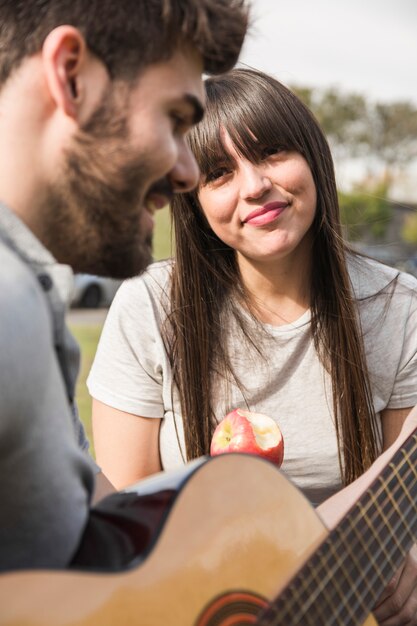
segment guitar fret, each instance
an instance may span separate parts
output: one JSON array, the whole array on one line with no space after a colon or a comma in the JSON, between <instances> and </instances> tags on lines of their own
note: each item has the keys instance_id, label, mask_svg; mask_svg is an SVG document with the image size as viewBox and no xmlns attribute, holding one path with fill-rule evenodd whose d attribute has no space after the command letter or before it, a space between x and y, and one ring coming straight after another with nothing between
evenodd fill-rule
<instances>
[{"instance_id":1,"label":"guitar fret","mask_svg":"<svg viewBox=\"0 0 417 626\"><path fill-rule=\"evenodd\" d=\"M410 497L409 490L408 486L405 484L403 479L398 472L396 472L398 481L400 482L404 496L408 499L412 506L412 507L416 508L416 505L414 499ZM391 464L389 465L392 466L393 471L395 471L394 467L396 467Z\"/></svg>"},{"instance_id":2,"label":"guitar fret","mask_svg":"<svg viewBox=\"0 0 417 626\"><path fill-rule=\"evenodd\" d=\"M366 569L372 561L372 559L367 559L364 564L357 558L364 554L362 549L364 544L363 538L360 532L360 525L362 524L362 512L359 525L356 519L348 519L351 530L355 536L355 541L350 543L351 549L351 559L356 567L357 575L358 575ZM364 586L368 588L368 593L374 593L375 589L371 579L370 581L367 575L364 579ZM358 502L356 506L358 514L361 510Z\"/></svg>"},{"instance_id":3,"label":"guitar fret","mask_svg":"<svg viewBox=\"0 0 417 626\"><path fill-rule=\"evenodd\" d=\"M284 623L299 624L304 624L307 626L315 626L319 623L325 623L325 609L323 605L328 601L327 595L324 598L324 602L319 604L314 602L315 599L326 586L327 581L326 578L318 582L314 580L314 587L312 595L308 594L311 577L314 567L314 563L308 563L304 572L307 576L297 577L292 586L288 588L285 594L285 598L281 597L275 604L270 606L263 615L259 624L279 625ZM312 611L305 609L312 602ZM314 562L319 555L317 554L313 558Z\"/></svg>"},{"instance_id":4,"label":"guitar fret","mask_svg":"<svg viewBox=\"0 0 417 626\"><path fill-rule=\"evenodd\" d=\"M372 499L375 507L383 523L383 527L389 528L390 526L389 522L382 508L378 503L377 499L373 498ZM380 543L380 548L384 555L384 559L388 561L391 565L394 570L395 566L392 562L390 557L386 549ZM393 540L397 549L400 549L400 545L398 542L397 537L393 537Z\"/></svg>"},{"instance_id":5,"label":"guitar fret","mask_svg":"<svg viewBox=\"0 0 417 626\"><path fill-rule=\"evenodd\" d=\"M315 576L320 582L320 588L324 588L329 592L326 596L328 607L322 606L327 615L334 614L343 603L344 595L342 587L337 579L332 579L332 573L337 566L340 560L336 546L331 546L331 550L325 553L321 550L318 551L317 558L320 561L319 566L314 568ZM307 587L308 596L311 602L315 588L315 579L312 579Z\"/></svg>"},{"instance_id":6,"label":"guitar fret","mask_svg":"<svg viewBox=\"0 0 417 626\"><path fill-rule=\"evenodd\" d=\"M401 506L404 505L406 498L404 494L398 497L390 493L387 497L386 501L387 517L387 525L391 526L392 524L391 520L394 519L396 523L396 532L402 532L402 540L398 541L400 552L404 553L404 538L408 536L412 540L415 534L412 527L409 522L409 517L411 514L411 522L412 524L415 513L413 510L404 515L401 512Z\"/></svg>"},{"instance_id":7,"label":"guitar fret","mask_svg":"<svg viewBox=\"0 0 417 626\"><path fill-rule=\"evenodd\" d=\"M336 616L340 611L340 604L335 605L328 601L326 606L321 605L317 611L317 605L313 602L325 587L327 592L326 600L328 600L329 584L333 584L334 568L336 572L341 569L337 561L337 549L330 544L331 550L324 558L320 550L316 556L321 559L321 570L326 571L319 584L309 576L300 580L296 590L298 594L287 600L286 612L278 607L273 611L275 618L279 616L279 621L272 620L271 624L281 624L287 621L292 624L301 623L314 626L318 623L329 623L330 615ZM355 539L355 544L359 543L358 550L352 550L351 556L354 569L349 572L346 568L342 568L345 576L352 582L352 577L358 577L363 570L364 564L360 562L361 549L364 543L363 538L359 531L359 527L364 525L364 517L374 528L376 523L381 523L381 516L377 514L380 507L375 507L376 498L372 498L366 507L357 505L356 521L348 520L350 527L348 533L338 530L339 535L337 545L338 549L342 552L344 543L348 540L352 543L352 533ZM386 581L387 575L374 561L372 565L372 559L368 558L365 564L367 570L373 566L377 571L377 576ZM371 597L372 605L376 602L378 595L374 587L367 585L367 595ZM350 623L358 624L358 614L357 609L354 615ZM377 496L383 495L385 487L381 482ZM350 585L350 591L356 594L356 585ZM346 617L335 623L347 624ZM387 522L382 520L383 526L378 528L378 535ZM362 610L364 617L370 611ZM387 563L384 558L383 562L386 570ZM336 564L336 570L332 565L331 561ZM363 580L368 583L368 575ZM306 608L308 604L308 618L306 614ZM376 542L375 534L371 538ZM350 604L349 591L347 596ZM380 547L377 542L376 550ZM317 566L313 569L317 572ZM308 594L305 598L303 594ZM300 623L297 616L299 615Z\"/></svg>"},{"instance_id":8,"label":"guitar fret","mask_svg":"<svg viewBox=\"0 0 417 626\"><path fill-rule=\"evenodd\" d=\"M326 586L327 582L327 573L324 579L317 579L316 574L315 561L320 560L320 551L314 556L314 563L308 564L307 571L307 576L299 579L297 588L293 590L292 596L288 601L285 612L288 616L288 619L290 614L295 621L294 623L298 623L297 615L304 615L305 612L306 602L313 602L315 597L319 596L322 591ZM314 602L312 610L307 613L307 619L306 624L317 624L319 616L329 610L327 606L329 600L326 595L325 601L320 605ZM282 620L282 611L280 614Z\"/></svg>"},{"instance_id":9,"label":"guitar fret","mask_svg":"<svg viewBox=\"0 0 417 626\"><path fill-rule=\"evenodd\" d=\"M346 575L342 580L342 586L337 581L337 577L334 577L334 585L335 583L342 599L343 600L352 593L357 593L355 582L351 577L349 570L344 570ZM342 623L346 623L346 618L350 617L353 622L355 619L355 611L350 602L342 602L338 606L335 617L342 619ZM333 545L330 545L330 550L333 554L336 563L340 561L340 557ZM343 608L347 612L347 616L343 612ZM342 588L345 583L346 588Z\"/></svg>"},{"instance_id":10,"label":"guitar fret","mask_svg":"<svg viewBox=\"0 0 417 626\"><path fill-rule=\"evenodd\" d=\"M349 578L357 581L360 576L369 563L366 553L362 548L363 544L363 534L359 524L350 522L350 527L346 533L346 527L340 528L340 540L346 552L345 546L349 545L349 559L343 559L340 566L343 575L349 575ZM368 585L368 580L364 580L364 586ZM354 588L356 591L356 586Z\"/></svg>"},{"instance_id":11,"label":"guitar fret","mask_svg":"<svg viewBox=\"0 0 417 626\"><path fill-rule=\"evenodd\" d=\"M321 619L325 616L331 615L337 606L334 602L332 597L330 594L326 594L325 601L319 603L317 602L313 603L313 599L320 595L323 590L328 588L329 578L327 572L325 577L319 577L317 567L315 567L315 563L311 563L309 569L310 576L308 580L304 582L305 595L301 607L303 613L304 611L306 597L310 604L309 617L312 624L320 623ZM319 550L314 561L322 561L323 555L321 551ZM342 595L339 596L339 602L343 599Z\"/></svg>"},{"instance_id":12,"label":"guitar fret","mask_svg":"<svg viewBox=\"0 0 417 626\"><path fill-rule=\"evenodd\" d=\"M401 535L411 542L415 537L417 533L413 533L407 521L408 514L405 518L399 515L399 508L397 505L389 514L389 516L396 515L395 524L396 533L394 537ZM369 559L369 564L373 562L377 573L377 577L387 582L389 578L388 573L383 572L378 565L378 561L382 555L380 543L377 541L376 551L373 559ZM379 500L379 495L384 495L385 500L382 504L389 505L389 503L385 496L387 492L390 498L393 498L390 489L386 489L386 481L380 481L379 493L376 494ZM372 512L372 503L368 503L366 508L361 505L361 511L364 512L369 522L371 519L368 514L367 509L371 509L372 516L378 518L378 513L383 510L379 507ZM396 559L390 559L395 561L395 565L394 570L398 566L400 558L405 554L405 550L401 546L403 543L403 538L399 546L397 545ZM404 491L404 481L400 480L401 485L397 485L396 491L400 492L400 497L403 501L408 491ZM409 468L406 468L403 463L400 469L406 470L407 474L403 479L412 478ZM388 517L385 513L382 516L383 525L380 531L387 526ZM375 592L369 594L370 598L366 598L369 607L369 602L375 603ZM383 555L383 569L387 570L386 551ZM369 572L362 579L366 581L369 580ZM411 467L412 472L416 478L416 472L413 465ZM368 530L368 535L374 525L375 524L371 524ZM352 520L351 524L354 528L354 523ZM398 528L402 524L403 529ZM374 498L374 502L379 501ZM409 513L413 516L413 511ZM388 523L389 528L391 523ZM366 540L364 544L366 547Z\"/></svg>"},{"instance_id":13,"label":"guitar fret","mask_svg":"<svg viewBox=\"0 0 417 626\"><path fill-rule=\"evenodd\" d=\"M314 560L308 567L308 575L306 579L302 579L300 587L303 587L303 591L292 598L284 612L285 617L284 623L290 620L294 620L293 624L304 624L313 626L327 622L337 609L338 603L335 603L330 594L326 593L318 603L317 598L321 595L324 590L328 590L330 579L329 572L321 579L317 578L317 569L315 566L315 561L323 559L320 550L315 556ZM280 623L282 623L283 614L281 611L280 616ZM343 600L343 596L339 595L339 602Z\"/></svg>"},{"instance_id":14,"label":"guitar fret","mask_svg":"<svg viewBox=\"0 0 417 626\"><path fill-rule=\"evenodd\" d=\"M382 519L383 525L380 531L386 526L390 527L388 517L384 512L381 506L375 507L375 503L379 503L377 498L373 498L374 507L372 507L372 502L368 503L366 507L361 505L358 508L361 515L368 523L367 529L368 534L375 525L374 517L378 523L378 512L382 512ZM377 577L381 578L388 583L388 574L386 573L388 556L386 552L381 552L381 547L375 538L376 548L376 554L380 556L376 559L369 558L368 565L373 563L377 573ZM396 534L393 536L398 537L399 533L408 540L412 539L416 535L411 530L410 526L407 522L407 517L403 520L398 514L398 507L397 507L388 515L396 514L395 527ZM400 559L405 553L401 546L403 538L397 548L395 564L391 558L391 566L395 570L398 565ZM389 503L385 496L386 491L392 497L390 491L385 489L384 483L382 480L377 496L384 495L383 505L387 506ZM368 588L367 607L371 601L373 605L377 597L373 588ZM398 486L397 490L401 492L401 498L404 499L404 481L400 480L402 484ZM356 523L350 520L351 529L355 534L359 534ZM359 536L362 544L362 548L365 547L368 552L369 557L371 551L367 547L367 543ZM383 566L384 572L378 564L378 559L383 555ZM343 567L345 575L348 575L349 570ZM410 477L412 473L408 472L404 479ZM367 582L369 579L367 574L363 579ZM416 476L416 473L413 466L412 471ZM402 523L403 529L399 528ZM352 555L356 552L352 550ZM371 514L369 515L369 509Z\"/></svg>"},{"instance_id":15,"label":"guitar fret","mask_svg":"<svg viewBox=\"0 0 417 626\"><path fill-rule=\"evenodd\" d=\"M329 577L333 583L336 579L334 574L338 572L343 562L346 550L345 538L339 536L337 541L331 542L329 549L332 556L326 559L329 572ZM338 583L345 597L350 594L351 590L355 588L354 582L356 581L356 576L358 568L350 567L343 570L344 575Z\"/></svg>"},{"instance_id":16,"label":"guitar fret","mask_svg":"<svg viewBox=\"0 0 417 626\"><path fill-rule=\"evenodd\" d=\"M394 560L382 547L373 534L372 543L368 543L367 552L368 558L362 574L364 583L361 587L361 599L362 605L366 608L375 604L381 592L375 584L375 581L383 581L383 585L387 583L391 573L395 573L399 560L399 554ZM384 519L381 527L381 517L374 515L372 517L376 518L373 531L382 536L385 526ZM363 509L360 505L358 510L362 510L364 522L373 523L367 513ZM367 544L367 542L362 540L359 549L363 549Z\"/></svg>"},{"instance_id":17,"label":"guitar fret","mask_svg":"<svg viewBox=\"0 0 417 626\"><path fill-rule=\"evenodd\" d=\"M408 512L412 514L417 512L417 503L415 498L417 495L417 481L416 483L417 474L413 464L409 463L408 466L408 473L402 478L398 473L397 484L396 490L400 492L400 498L396 497L393 489L386 489L386 495L395 505L394 507L399 518L404 519L404 516L398 506L399 501L403 502L407 497L412 505ZM404 484L407 479L409 484ZM410 534L412 531L410 527Z\"/></svg>"},{"instance_id":18,"label":"guitar fret","mask_svg":"<svg viewBox=\"0 0 417 626\"><path fill-rule=\"evenodd\" d=\"M306 575L298 579L296 585L290 591L290 597L285 597L285 605L277 604L268 616L272 621L266 621L261 623L280 624L289 623L315 626L319 623L327 624L332 617L338 614L343 606L344 595L341 589L334 587L333 572L334 568L325 566L329 563L329 554L337 564L337 556L334 552L323 555L320 549L308 565ZM354 614L349 612L339 624L357 623ZM320 571L317 567L316 561L320 562L324 575L317 580ZM317 598L324 589L326 593L320 602L315 602ZM337 591L337 597L330 596L329 590ZM348 616L352 621L345 621Z\"/></svg>"},{"instance_id":19,"label":"guitar fret","mask_svg":"<svg viewBox=\"0 0 417 626\"><path fill-rule=\"evenodd\" d=\"M345 602L345 594L341 584L339 584L339 577L332 579L328 578L333 582L330 586L326 584L326 589L328 597L328 603L329 607L326 612L327 620L331 618L337 623L344 624L355 622L355 613L354 608L350 606L350 604Z\"/></svg>"},{"instance_id":20,"label":"guitar fret","mask_svg":"<svg viewBox=\"0 0 417 626\"><path fill-rule=\"evenodd\" d=\"M417 479L417 472L414 464L410 456L409 452L405 451L403 452L404 458L407 462L409 467L414 475L414 478Z\"/></svg>"},{"instance_id":21,"label":"guitar fret","mask_svg":"<svg viewBox=\"0 0 417 626\"><path fill-rule=\"evenodd\" d=\"M376 520L369 517L363 506L361 506L362 513L368 520L371 527L375 527L375 524L378 523L378 534L382 533L385 527L391 527L390 521L381 506L389 504L386 498L380 507L374 508L373 516ZM373 564L377 578L385 580L386 576L378 564L382 559L382 565L386 570L388 556L386 551L381 550L380 542L375 539L376 546L373 555L373 559L369 560L369 564ZM410 535L410 526L397 515L395 522L395 533L394 537L398 540L398 536L405 536L400 526L402 523L412 540L413 535ZM401 546L402 542L397 541L397 545L393 548L396 549L395 556L390 559L392 567L396 568L400 558L404 555L405 551ZM386 493L383 481L380 487L380 492L378 495ZM370 574L369 571L366 576L366 580L369 580ZM395 509L390 513L395 515ZM403 498L404 496L402 490L400 489ZM374 503L378 501L374 497ZM382 525L379 523L382 519ZM364 545L367 545L365 540ZM393 550L392 545L390 550ZM378 514L380 519L378 521Z\"/></svg>"},{"instance_id":22,"label":"guitar fret","mask_svg":"<svg viewBox=\"0 0 417 626\"><path fill-rule=\"evenodd\" d=\"M372 595L372 601L363 607L356 606L354 611L343 614L343 610L350 606L348 602L335 602L330 599L328 583L332 583L330 589L334 588L334 582L331 577L333 571L329 571L328 575L320 582L314 584L314 593L304 598L303 593L299 593L301 585L307 590L308 584L297 585L291 589L291 597L283 598L284 604L279 601L269 609L259 623L280 626L284 624L311 626L317 626L317 624L340 624L344 626L357 624L364 620L369 611L368 607L374 605L378 596L374 589L367 589L368 595ZM356 593L356 586L354 585L350 588L351 592ZM321 591L326 591L324 599L320 598ZM383 580L387 581L387 574L381 573ZM346 600L351 596L347 595L341 600Z\"/></svg>"},{"instance_id":23,"label":"guitar fret","mask_svg":"<svg viewBox=\"0 0 417 626\"><path fill-rule=\"evenodd\" d=\"M398 516L401 516L401 511L398 505L397 501L394 497L392 493L388 492L387 495L388 500L389 498L389 502L392 507L396 512ZM413 532L410 526L407 521L407 517L405 515L402 519L403 523L406 528L407 533L411 536L413 536Z\"/></svg>"},{"instance_id":24,"label":"guitar fret","mask_svg":"<svg viewBox=\"0 0 417 626\"><path fill-rule=\"evenodd\" d=\"M396 495L391 488L385 489L385 504L388 509L388 515L392 516L395 515L397 520L397 529L399 524L402 524L404 533L403 537L408 535L411 540L414 540L415 533L408 522L408 518L411 514L411 520L414 521L414 517L417 510L416 500L417 494L417 486L415 480L417 475L413 465L410 461L409 455L403 460L407 462L407 472L402 477L399 471L395 471L395 467L392 466L393 471L396 475L397 485L397 489L400 493L400 497L395 497ZM408 511L405 515L401 513L401 506L407 498L412 507L407 507ZM399 543L403 546L403 540ZM405 553L404 548L400 552Z\"/></svg>"},{"instance_id":25,"label":"guitar fret","mask_svg":"<svg viewBox=\"0 0 417 626\"><path fill-rule=\"evenodd\" d=\"M351 626L363 623L384 587L395 572L417 535L417 435L412 435L391 462L337 527L329 535L275 602L268 607L259 617L258 624L274 626L289 625L311 626L336 624ZM385 543L380 539L388 533L390 541ZM349 549L346 555L346 545Z\"/></svg>"}]
</instances>

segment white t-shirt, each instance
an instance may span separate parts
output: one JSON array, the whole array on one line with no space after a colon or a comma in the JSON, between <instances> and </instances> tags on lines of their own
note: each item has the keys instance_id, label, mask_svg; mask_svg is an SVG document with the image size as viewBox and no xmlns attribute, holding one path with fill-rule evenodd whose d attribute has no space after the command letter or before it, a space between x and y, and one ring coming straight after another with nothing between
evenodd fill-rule
<instances>
[{"instance_id":1,"label":"white t-shirt","mask_svg":"<svg viewBox=\"0 0 417 626\"><path fill-rule=\"evenodd\" d=\"M245 344L239 331L228 333L228 348L234 369L243 386L250 410L261 412L275 419L283 434L285 445L283 470L315 505L342 488L333 413L331 382L316 353L310 333L310 312L306 311L296 322L278 327L263 325L263 358ZM186 459L180 405L174 388L174 414L172 403L172 379L171 370L160 331L168 305L171 261L154 263L141 277L126 281L119 290L108 314L87 384L92 396L109 406L144 417L163 418L160 433L160 449L163 468L170 469L182 464ZM398 271L373 261L353 257L348 263L353 288L357 299L371 383L374 406L377 413L386 408L403 408L417 405L417 279L401 272L395 282ZM229 383L228 392L216 385L215 413L219 422L230 409L246 406L241 390Z\"/></svg>"}]
</instances>

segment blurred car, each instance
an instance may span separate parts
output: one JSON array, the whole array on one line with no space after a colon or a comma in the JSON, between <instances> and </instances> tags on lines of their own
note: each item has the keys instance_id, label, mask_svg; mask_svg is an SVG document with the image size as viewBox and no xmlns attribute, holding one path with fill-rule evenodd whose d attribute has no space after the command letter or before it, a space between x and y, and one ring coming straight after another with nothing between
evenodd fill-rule
<instances>
[{"instance_id":1,"label":"blurred car","mask_svg":"<svg viewBox=\"0 0 417 626\"><path fill-rule=\"evenodd\" d=\"M417 255L406 260L403 264L402 269L406 272L407 272L417 277Z\"/></svg>"},{"instance_id":2,"label":"blurred car","mask_svg":"<svg viewBox=\"0 0 417 626\"><path fill-rule=\"evenodd\" d=\"M121 280L108 278L86 274L76 274L74 277L74 290L71 302L71 307L91 308L108 307L111 303L118 288L123 281Z\"/></svg>"},{"instance_id":3,"label":"blurred car","mask_svg":"<svg viewBox=\"0 0 417 626\"><path fill-rule=\"evenodd\" d=\"M359 242L355 242L351 245L361 253L384 264L398 269L402 269L400 266L401 260L399 257L398 250L393 249L389 244L364 244Z\"/></svg>"}]
</instances>

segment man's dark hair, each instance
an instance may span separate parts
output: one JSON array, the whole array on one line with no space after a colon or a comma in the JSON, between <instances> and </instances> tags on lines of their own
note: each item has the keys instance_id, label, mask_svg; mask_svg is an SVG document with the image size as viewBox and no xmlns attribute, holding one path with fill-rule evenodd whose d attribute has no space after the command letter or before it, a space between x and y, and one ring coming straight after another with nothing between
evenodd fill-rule
<instances>
[{"instance_id":1,"label":"man's dark hair","mask_svg":"<svg viewBox=\"0 0 417 626\"><path fill-rule=\"evenodd\" d=\"M106 66L112 78L132 80L141 69L152 63L169 59L180 44L188 43L192 45L202 54L205 73L214 74L229 71L237 61L248 25L248 9L246 0L0 0L0 84L1 86L25 58L39 52L48 33L58 26L68 24L78 28L85 38L90 51L100 58Z\"/></svg>"}]
</instances>

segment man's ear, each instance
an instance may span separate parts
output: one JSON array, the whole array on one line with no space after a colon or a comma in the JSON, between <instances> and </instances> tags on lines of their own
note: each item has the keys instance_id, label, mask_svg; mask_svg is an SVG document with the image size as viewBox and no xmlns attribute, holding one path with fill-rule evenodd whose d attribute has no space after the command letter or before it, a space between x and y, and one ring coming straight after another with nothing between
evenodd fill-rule
<instances>
[{"instance_id":1,"label":"man's ear","mask_svg":"<svg viewBox=\"0 0 417 626\"><path fill-rule=\"evenodd\" d=\"M81 78L82 69L86 62L87 48L84 37L78 29L68 25L62 25L51 31L46 38L42 50L42 58L46 81L52 98L57 106L64 111L66 115L75 118L78 114L78 109L83 97L83 82Z\"/></svg>"}]
</instances>

